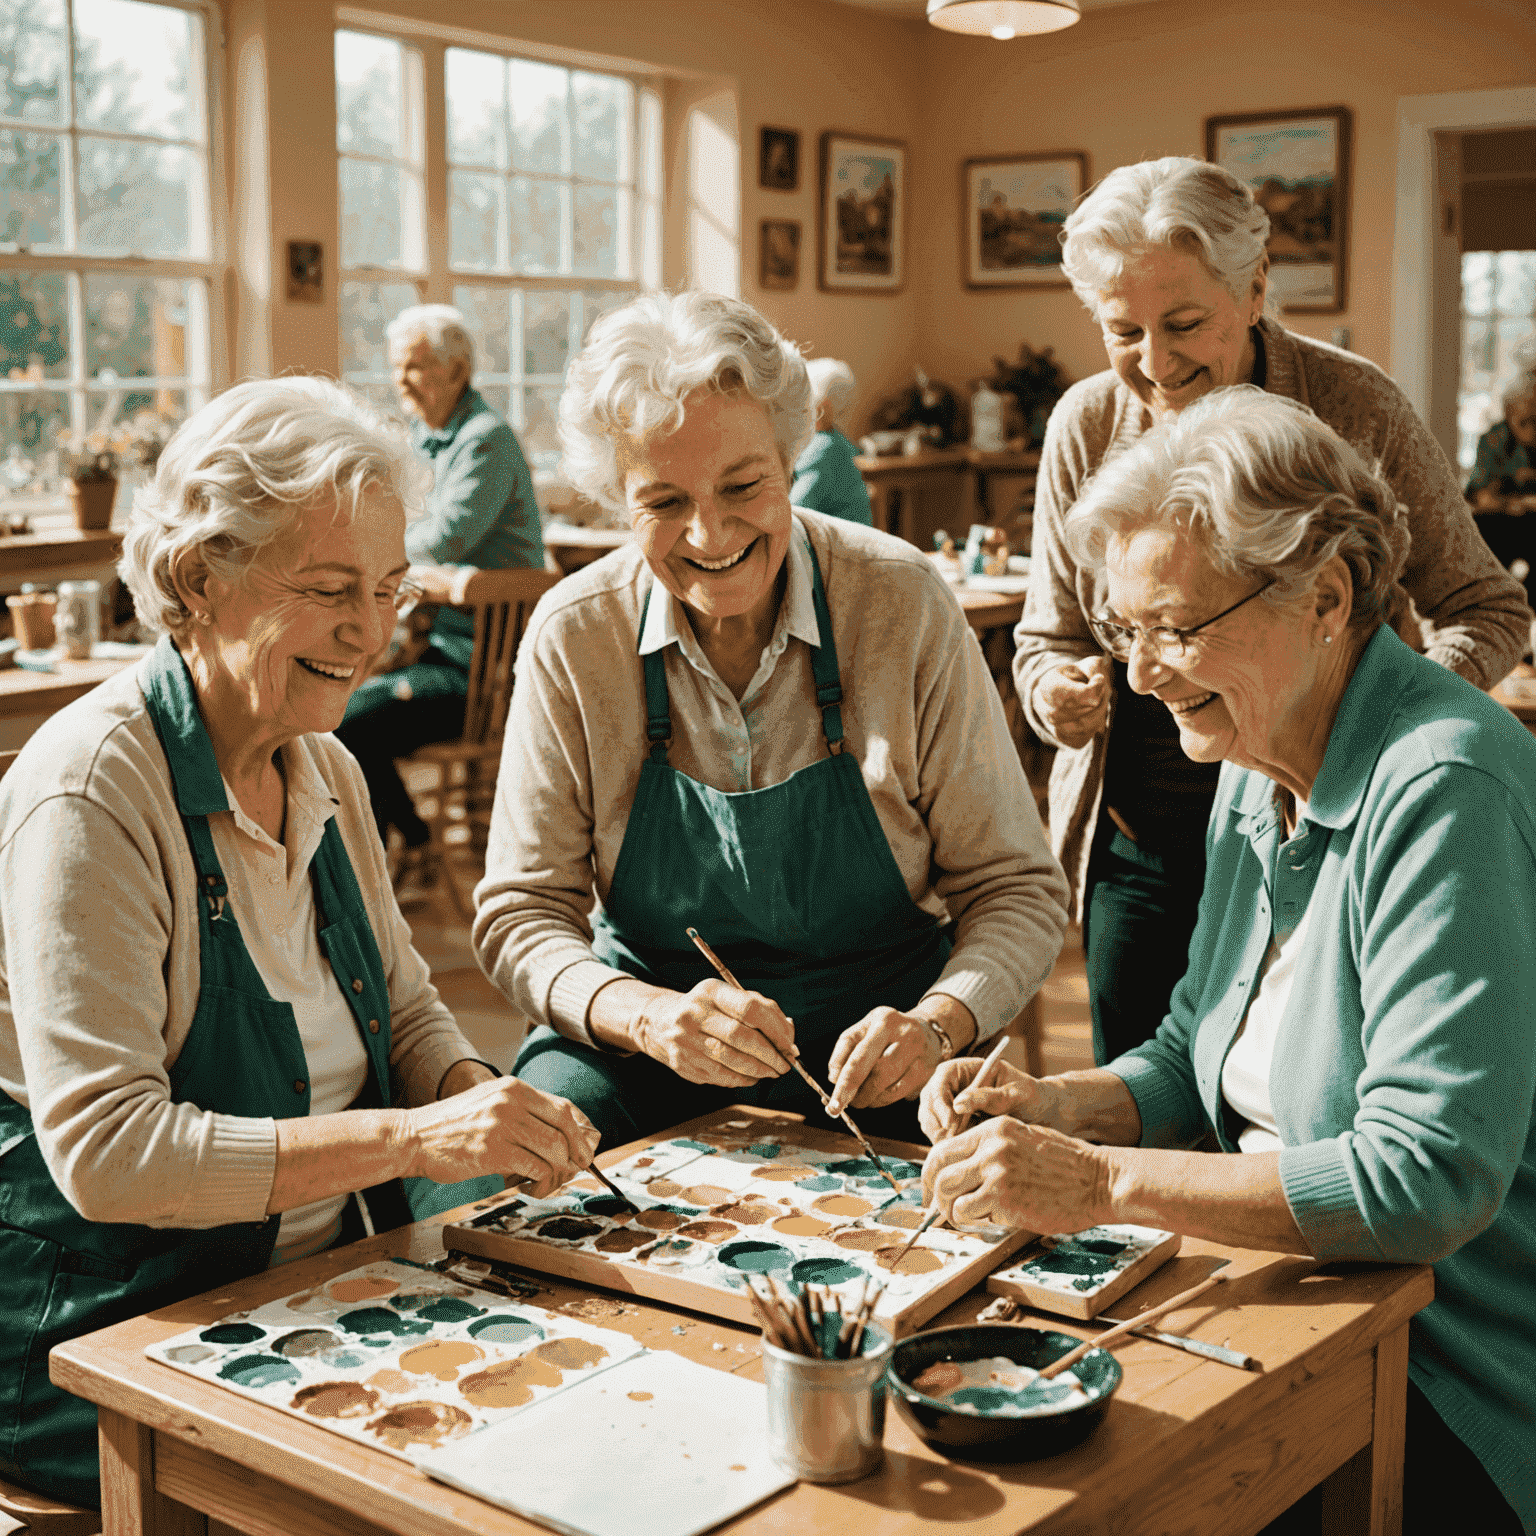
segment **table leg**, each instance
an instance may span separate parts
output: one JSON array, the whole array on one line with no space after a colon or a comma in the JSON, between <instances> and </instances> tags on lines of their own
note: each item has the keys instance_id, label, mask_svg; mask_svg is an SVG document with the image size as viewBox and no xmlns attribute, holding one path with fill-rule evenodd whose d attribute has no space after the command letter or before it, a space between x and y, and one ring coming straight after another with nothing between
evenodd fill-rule
<instances>
[{"instance_id":1,"label":"table leg","mask_svg":"<svg viewBox=\"0 0 1536 1536\"><path fill-rule=\"evenodd\" d=\"M1379 1340L1375 1353L1373 1441L1322 1483L1321 1536L1400 1536L1402 1524L1402 1489L1408 1373L1408 1325Z\"/></svg>"},{"instance_id":2,"label":"table leg","mask_svg":"<svg viewBox=\"0 0 1536 1536\"><path fill-rule=\"evenodd\" d=\"M158 1493L154 1486L154 1430L128 1417L102 1408L98 1414L102 1496L103 1536L206 1536L207 1523L202 1514Z\"/></svg>"}]
</instances>

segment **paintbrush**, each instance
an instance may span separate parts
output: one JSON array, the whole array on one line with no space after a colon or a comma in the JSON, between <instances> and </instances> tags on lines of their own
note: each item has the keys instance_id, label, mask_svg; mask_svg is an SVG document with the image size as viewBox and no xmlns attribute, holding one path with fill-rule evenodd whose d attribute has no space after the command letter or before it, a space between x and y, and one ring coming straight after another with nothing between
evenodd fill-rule
<instances>
[{"instance_id":1,"label":"paintbrush","mask_svg":"<svg viewBox=\"0 0 1536 1536\"><path fill-rule=\"evenodd\" d=\"M595 1162L588 1165L588 1171L596 1177L602 1184L630 1210L638 1214L640 1209L600 1170Z\"/></svg>"},{"instance_id":2,"label":"paintbrush","mask_svg":"<svg viewBox=\"0 0 1536 1536\"><path fill-rule=\"evenodd\" d=\"M739 991L747 991L719 958L695 928L689 927L685 932L726 984ZM886 1181L897 1194L901 1194L901 1187L885 1167L877 1152L845 1111L838 1116L850 1131ZM794 1058L781 1057L813 1090L830 1114L830 1097L820 1086L809 1072Z\"/></svg>"},{"instance_id":3,"label":"paintbrush","mask_svg":"<svg viewBox=\"0 0 1536 1536\"><path fill-rule=\"evenodd\" d=\"M984 1088L989 1086L1008 1044L1008 1037L1004 1034L997 1042L985 1059L968 1089ZM961 1134L968 1128L972 1115L969 1111L951 1122L946 1128L945 1139Z\"/></svg>"},{"instance_id":4,"label":"paintbrush","mask_svg":"<svg viewBox=\"0 0 1536 1536\"><path fill-rule=\"evenodd\" d=\"M1082 1359L1093 1350L1107 1347L1167 1313L1185 1305L1224 1281L1228 1277L1218 1272L1207 1279L1133 1319L1112 1328L1098 1338L1085 1341L1076 1348L1051 1363L1039 1372L1039 1379L1049 1379Z\"/></svg>"},{"instance_id":5,"label":"paintbrush","mask_svg":"<svg viewBox=\"0 0 1536 1536\"><path fill-rule=\"evenodd\" d=\"M935 1207L924 1216L922 1221L896 1255L889 1267L892 1273L895 1273L900 1262L917 1242L920 1237L929 1229L940 1216L939 1208Z\"/></svg>"},{"instance_id":6,"label":"paintbrush","mask_svg":"<svg viewBox=\"0 0 1536 1536\"><path fill-rule=\"evenodd\" d=\"M849 1358L857 1358L860 1352L863 1337L867 1326L873 1315L876 1306L885 1288L885 1283L881 1283L878 1289L866 1297L862 1305L850 1343L848 1354Z\"/></svg>"}]
</instances>

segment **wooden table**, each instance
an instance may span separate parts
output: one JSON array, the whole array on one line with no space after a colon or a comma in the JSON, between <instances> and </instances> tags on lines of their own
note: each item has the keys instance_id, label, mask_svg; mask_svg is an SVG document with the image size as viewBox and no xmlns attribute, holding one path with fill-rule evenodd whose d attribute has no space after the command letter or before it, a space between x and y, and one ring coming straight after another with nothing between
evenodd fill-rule
<instances>
[{"instance_id":1,"label":"wooden table","mask_svg":"<svg viewBox=\"0 0 1536 1536\"><path fill-rule=\"evenodd\" d=\"M1399 1524L1409 1318L1433 1297L1430 1269L1356 1266L1333 1272L1307 1259L1188 1242L1183 1253L1116 1306L1119 1317L1155 1304L1224 1265L1230 1283L1159 1325L1242 1349L1263 1363L1262 1373L1243 1372L1149 1342L1133 1341L1117 1350L1126 1377L1105 1421L1082 1446L1050 1460L994 1467L951 1462L919 1441L893 1408L888 1416L884 1470L842 1488L797 1485L720 1529L763 1536L832 1532L872 1536L937 1536L963 1522L977 1536L1187 1533L1246 1536L1323 1481L1326 1530L1396 1536ZM439 1218L283 1268L59 1346L50 1356L53 1381L100 1406L105 1536L223 1536L228 1529L256 1536L531 1536L540 1527L423 1477L405 1463L145 1358L144 1346L388 1256L429 1262L441 1254ZM661 1305L544 1280L541 1307L578 1306L586 1319L747 1379L762 1380L756 1332ZM988 1296L974 1291L936 1318L934 1326L972 1320ZM1101 1331L1063 1319L1030 1319L1082 1337ZM600 1159L612 1164L634 1149L623 1147Z\"/></svg>"},{"instance_id":2,"label":"wooden table","mask_svg":"<svg viewBox=\"0 0 1536 1536\"><path fill-rule=\"evenodd\" d=\"M1025 520L1013 515L1016 508L1003 506L1004 487L1012 487L1021 502L1027 491L1031 508L1040 455L1038 451L989 453L961 445L944 449L925 449L913 455L858 456L854 459L870 495L874 526L917 543L913 494L926 490L951 488L955 498L953 510L945 515L944 526L962 542L970 523L980 521L1020 524Z\"/></svg>"},{"instance_id":3,"label":"wooden table","mask_svg":"<svg viewBox=\"0 0 1536 1536\"><path fill-rule=\"evenodd\" d=\"M86 530L59 527L29 534L0 536L0 578L24 577L35 571L74 566L97 565L115 562L121 554L121 533L113 530Z\"/></svg>"},{"instance_id":4,"label":"wooden table","mask_svg":"<svg viewBox=\"0 0 1536 1536\"><path fill-rule=\"evenodd\" d=\"M0 670L0 719L50 715L136 662L136 658L126 658L74 660L62 658L56 662L56 672L42 673L13 667Z\"/></svg>"},{"instance_id":5,"label":"wooden table","mask_svg":"<svg viewBox=\"0 0 1536 1536\"><path fill-rule=\"evenodd\" d=\"M1532 731L1536 734L1536 670L1523 663L1519 667L1491 691L1491 696L1508 709Z\"/></svg>"},{"instance_id":6,"label":"wooden table","mask_svg":"<svg viewBox=\"0 0 1536 1536\"><path fill-rule=\"evenodd\" d=\"M547 523L542 531L544 545L563 575L568 575L631 541L632 534L629 529L596 528L560 523Z\"/></svg>"}]
</instances>

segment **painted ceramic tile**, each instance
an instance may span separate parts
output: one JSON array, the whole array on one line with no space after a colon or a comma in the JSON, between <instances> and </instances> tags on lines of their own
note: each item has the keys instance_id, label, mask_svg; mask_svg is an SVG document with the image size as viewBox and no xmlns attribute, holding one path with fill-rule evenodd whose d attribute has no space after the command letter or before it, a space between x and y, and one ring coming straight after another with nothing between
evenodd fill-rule
<instances>
[{"instance_id":1,"label":"painted ceramic tile","mask_svg":"<svg viewBox=\"0 0 1536 1536\"><path fill-rule=\"evenodd\" d=\"M1020 1263L995 1272L994 1280L1020 1282L1065 1296L1089 1299L1112 1285L1173 1237L1168 1231L1131 1225L1108 1225L1090 1228L1075 1234L1062 1234L1052 1239L1053 1247Z\"/></svg>"},{"instance_id":2,"label":"painted ceramic tile","mask_svg":"<svg viewBox=\"0 0 1536 1536\"><path fill-rule=\"evenodd\" d=\"M631 1337L474 1289L414 1264L381 1261L339 1276L324 1285L166 1340L145 1350L151 1358L407 1459L503 1419L643 1350Z\"/></svg>"}]
</instances>

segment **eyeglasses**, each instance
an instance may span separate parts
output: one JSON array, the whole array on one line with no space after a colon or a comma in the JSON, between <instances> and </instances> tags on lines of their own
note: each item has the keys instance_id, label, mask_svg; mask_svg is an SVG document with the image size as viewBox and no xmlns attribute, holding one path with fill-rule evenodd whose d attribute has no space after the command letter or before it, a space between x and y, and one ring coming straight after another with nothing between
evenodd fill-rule
<instances>
[{"instance_id":1,"label":"eyeglasses","mask_svg":"<svg viewBox=\"0 0 1536 1536\"><path fill-rule=\"evenodd\" d=\"M1123 624L1102 615L1089 618L1090 628L1106 652L1116 660L1129 661L1137 638L1145 640L1161 662L1170 663L1182 660L1189 649L1192 637L1259 596L1275 583L1271 580L1233 605L1197 625L1182 629L1169 626L1144 627Z\"/></svg>"},{"instance_id":2,"label":"eyeglasses","mask_svg":"<svg viewBox=\"0 0 1536 1536\"><path fill-rule=\"evenodd\" d=\"M425 589L408 579L402 581L393 598L393 607L397 620L404 620L426 597Z\"/></svg>"}]
</instances>

